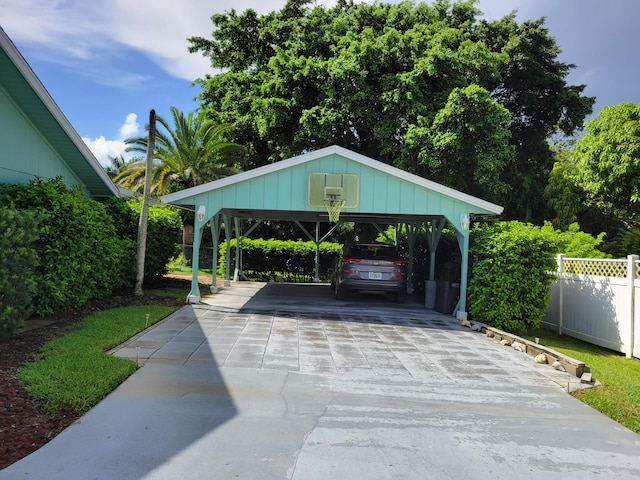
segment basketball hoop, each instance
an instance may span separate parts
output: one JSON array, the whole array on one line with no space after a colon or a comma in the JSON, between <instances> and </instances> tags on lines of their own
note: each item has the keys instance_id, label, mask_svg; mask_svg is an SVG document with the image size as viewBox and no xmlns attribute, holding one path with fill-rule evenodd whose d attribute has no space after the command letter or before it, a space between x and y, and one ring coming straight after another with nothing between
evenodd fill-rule
<instances>
[{"instance_id":1,"label":"basketball hoop","mask_svg":"<svg viewBox=\"0 0 640 480\"><path fill-rule=\"evenodd\" d=\"M330 198L324 200L324 205L328 212L329 216L329 222L337 223L339 220L340 213L346 202L346 199Z\"/></svg>"}]
</instances>

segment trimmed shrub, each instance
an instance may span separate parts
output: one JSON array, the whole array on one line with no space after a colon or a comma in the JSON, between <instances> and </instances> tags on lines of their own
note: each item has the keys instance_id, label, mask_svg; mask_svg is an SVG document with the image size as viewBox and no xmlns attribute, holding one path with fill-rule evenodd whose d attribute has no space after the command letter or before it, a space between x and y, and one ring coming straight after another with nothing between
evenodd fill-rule
<instances>
[{"instance_id":1,"label":"trimmed shrub","mask_svg":"<svg viewBox=\"0 0 640 480\"><path fill-rule=\"evenodd\" d=\"M38 237L38 228L39 218L33 211L21 212L0 207L0 337L10 336L16 328L23 325L25 320L34 312L34 305L32 299L36 286L36 274L37 256L34 244Z\"/></svg>"},{"instance_id":2,"label":"trimmed shrub","mask_svg":"<svg viewBox=\"0 0 640 480\"><path fill-rule=\"evenodd\" d=\"M595 237L588 233L581 231L578 223L572 223L566 231L555 229L550 222L546 222L541 228L541 232L546 234L556 243L556 253L562 253L571 258L609 258L612 256L597 249L603 242L605 234L604 231Z\"/></svg>"},{"instance_id":3,"label":"trimmed shrub","mask_svg":"<svg viewBox=\"0 0 640 480\"><path fill-rule=\"evenodd\" d=\"M250 279L260 281L308 281L313 278L315 267L315 243L311 241L244 239L242 243L242 253L243 271ZM342 246L336 243L324 242L320 244L320 280L330 280L333 268L338 257L342 252ZM225 271L226 241L219 244L219 251L218 274L223 276ZM232 239L230 243L231 249L231 263L235 265L235 252L236 240Z\"/></svg>"},{"instance_id":4,"label":"trimmed shrub","mask_svg":"<svg viewBox=\"0 0 640 480\"><path fill-rule=\"evenodd\" d=\"M149 205L147 241L145 260L145 271L144 280L145 284L153 283L167 273L167 265L170 259L176 255L176 244L180 243L182 224L178 210L173 207ZM137 198L129 199L109 199L105 204L108 212L112 218L119 237L123 239L125 246L126 268L123 275L128 285L134 285L136 274L136 251L139 219L142 207L142 199Z\"/></svg>"},{"instance_id":5,"label":"trimmed shrub","mask_svg":"<svg viewBox=\"0 0 640 480\"><path fill-rule=\"evenodd\" d=\"M123 284L120 271L123 260L122 243L118 237L112 222L103 205L87 198L79 188L67 188L60 177L53 180L36 180L27 185L4 185L0 187L0 204L22 211L33 211L42 218L38 231L39 237L35 243L39 258L36 277L37 285L33 298L37 314L44 316L56 311L78 307L90 299L104 297Z\"/></svg>"},{"instance_id":6,"label":"trimmed shrub","mask_svg":"<svg viewBox=\"0 0 640 480\"><path fill-rule=\"evenodd\" d=\"M557 245L552 236L535 226L514 221L477 226L473 231L470 253L471 257L471 268L468 293L469 311L473 318L499 328L517 333L538 327L545 313L550 297L550 287L556 265L554 257L557 251Z\"/></svg>"}]
</instances>

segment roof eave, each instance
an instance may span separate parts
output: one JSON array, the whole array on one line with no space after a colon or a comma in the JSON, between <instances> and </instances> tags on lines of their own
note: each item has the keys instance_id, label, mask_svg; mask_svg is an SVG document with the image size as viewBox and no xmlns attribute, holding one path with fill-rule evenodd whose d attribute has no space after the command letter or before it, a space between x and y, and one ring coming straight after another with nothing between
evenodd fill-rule
<instances>
[{"instance_id":1,"label":"roof eave","mask_svg":"<svg viewBox=\"0 0 640 480\"><path fill-rule=\"evenodd\" d=\"M119 196L119 191L104 169L63 113L46 89L35 74L26 60L18 50L1 26L0 27L0 43L9 57L23 77L43 103L50 113L58 123L65 133L106 187L108 191L114 196ZM95 193L96 197L102 195Z\"/></svg>"}]
</instances>

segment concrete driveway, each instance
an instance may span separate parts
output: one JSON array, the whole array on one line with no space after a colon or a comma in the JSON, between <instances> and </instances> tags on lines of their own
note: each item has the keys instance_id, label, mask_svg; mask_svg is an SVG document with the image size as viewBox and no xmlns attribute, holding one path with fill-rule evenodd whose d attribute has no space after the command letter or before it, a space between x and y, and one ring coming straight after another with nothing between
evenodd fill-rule
<instances>
[{"instance_id":1,"label":"concrete driveway","mask_svg":"<svg viewBox=\"0 0 640 480\"><path fill-rule=\"evenodd\" d=\"M335 302L328 286L237 283L195 306L188 306L118 348L113 354L137 360L143 366L111 395L43 448L1 472L0 479L297 479L493 479L640 478L640 437L565 393L571 377L459 325L453 318L423 309L418 302L399 306L382 297L361 296Z\"/></svg>"}]
</instances>

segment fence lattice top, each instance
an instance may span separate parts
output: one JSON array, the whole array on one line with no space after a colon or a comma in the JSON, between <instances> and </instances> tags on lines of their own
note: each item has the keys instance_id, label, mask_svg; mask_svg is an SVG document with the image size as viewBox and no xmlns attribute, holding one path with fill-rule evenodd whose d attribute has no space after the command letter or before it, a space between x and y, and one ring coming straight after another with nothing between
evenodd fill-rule
<instances>
[{"instance_id":1,"label":"fence lattice top","mask_svg":"<svg viewBox=\"0 0 640 480\"><path fill-rule=\"evenodd\" d=\"M601 259L592 259L564 258L562 264L563 273L569 273L587 275L610 277L627 277L627 268L628 264L627 260ZM640 262L635 262L635 278L640 280Z\"/></svg>"}]
</instances>

